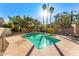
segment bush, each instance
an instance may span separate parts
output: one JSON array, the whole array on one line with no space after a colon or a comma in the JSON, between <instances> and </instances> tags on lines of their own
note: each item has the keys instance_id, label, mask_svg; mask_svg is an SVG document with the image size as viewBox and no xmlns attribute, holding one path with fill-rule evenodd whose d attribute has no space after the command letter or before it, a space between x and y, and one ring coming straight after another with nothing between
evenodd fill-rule
<instances>
[{"instance_id":1,"label":"bush","mask_svg":"<svg viewBox=\"0 0 79 59\"><path fill-rule=\"evenodd\" d=\"M3 27L8 28L12 28L12 25L10 24L3 24L2 28Z\"/></svg>"},{"instance_id":2,"label":"bush","mask_svg":"<svg viewBox=\"0 0 79 59\"><path fill-rule=\"evenodd\" d=\"M47 32L48 30L48 33L53 34L51 33L55 33L55 29L53 28L48 28Z\"/></svg>"},{"instance_id":3,"label":"bush","mask_svg":"<svg viewBox=\"0 0 79 59\"><path fill-rule=\"evenodd\" d=\"M19 30L19 26L17 24L16 27L15 25L13 29L12 27L12 31L14 32L18 32Z\"/></svg>"},{"instance_id":4,"label":"bush","mask_svg":"<svg viewBox=\"0 0 79 59\"><path fill-rule=\"evenodd\" d=\"M12 31L14 32L18 32L18 29L17 28L13 28Z\"/></svg>"}]
</instances>

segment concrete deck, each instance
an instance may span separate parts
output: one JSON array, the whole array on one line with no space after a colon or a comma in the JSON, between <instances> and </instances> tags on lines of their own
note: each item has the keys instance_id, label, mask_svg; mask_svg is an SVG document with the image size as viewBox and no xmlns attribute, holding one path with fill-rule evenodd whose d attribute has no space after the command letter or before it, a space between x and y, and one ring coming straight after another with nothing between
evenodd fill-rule
<instances>
[{"instance_id":1,"label":"concrete deck","mask_svg":"<svg viewBox=\"0 0 79 59\"><path fill-rule=\"evenodd\" d=\"M67 56L79 56L79 45L70 41L69 41L65 39L61 37L63 36L58 35L55 37L61 40L61 42L59 42L56 44L59 48L61 51L61 53L62 51L64 55ZM63 37L65 37L64 35Z\"/></svg>"},{"instance_id":2,"label":"concrete deck","mask_svg":"<svg viewBox=\"0 0 79 59\"><path fill-rule=\"evenodd\" d=\"M23 56L27 55L30 50L33 46L31 42L27 41L24 39L19 35L15 36L7 37L6 39L9 43L9 45L7 49L3 55L4 56ZM79 56L79 45L67 40L63 38L61 37L63 36L57 35L54 37L57 38L60 40L62 40L56 44L57 46L60 50L65 56ZM29 55L30 56L60 56L60 54L54 45L52 45L48 47L47 48L40 51L36 49L36 47L33 48Z\"/></svg>"},{"instance_id":3,"label":"concrete deck","mask_svg":"<svg viewBox=\"0 0 79 59\"><path fill-rule=\"evenodd\" d=\"M11 37L7 37L6 39L9 43L9 45L7 49L3 55L6 56L23 56L27 54L32 46L31 42L26 41L22 38L19 36L13 36Z\"/></svg>"}]
</instances>

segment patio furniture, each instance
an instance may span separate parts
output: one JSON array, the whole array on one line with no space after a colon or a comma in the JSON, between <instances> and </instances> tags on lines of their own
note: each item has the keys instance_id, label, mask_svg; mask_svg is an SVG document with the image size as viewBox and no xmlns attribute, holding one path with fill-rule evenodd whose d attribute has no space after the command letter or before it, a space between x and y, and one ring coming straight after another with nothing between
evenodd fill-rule
<instances>
[{"instance_id":1,"label":"patio furniture","mask_svg":"<svg viewBox=\"0 0 79 59\"><path fill-rule=\"evenodd\" d=\"M70 33L65 33L66 35L71 37L73 39L74 37L76 41L77 40L78 42L79 35L77 34L72 33L68 34Z\"/></svg>"}]
</instances>

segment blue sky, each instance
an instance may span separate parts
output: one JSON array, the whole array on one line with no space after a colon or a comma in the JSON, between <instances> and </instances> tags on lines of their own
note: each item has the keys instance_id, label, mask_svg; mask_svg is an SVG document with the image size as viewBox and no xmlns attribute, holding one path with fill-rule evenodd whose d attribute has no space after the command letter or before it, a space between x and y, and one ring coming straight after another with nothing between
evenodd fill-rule
<instances>
[{"instance_id":1,"label":"blue sky","mask_svg":"<svg viewBox=\"0 0 79 59\"><path fill-rule=\"evenodd\" d=\"M30 16L41 21L42 21L42 18L40 14L42 10L42 7L43 3L0 3L0 17L3 17L6 21L8 18L8 16L14 16L18 15L23 16L23 15ZM65 11L69 12L73 10L77 10L79 13L79 4L77 3L50 3L50 6L53 6L54 8L55 9L53 14L61 13L61 12Z\"/></svg>"}]
</instances>

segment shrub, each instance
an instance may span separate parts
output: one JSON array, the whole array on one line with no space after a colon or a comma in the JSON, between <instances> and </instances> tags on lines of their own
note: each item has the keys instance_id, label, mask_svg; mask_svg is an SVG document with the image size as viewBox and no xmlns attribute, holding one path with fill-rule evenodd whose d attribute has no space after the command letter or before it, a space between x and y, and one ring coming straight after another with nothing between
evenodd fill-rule
<instances>
[{"instance_id":1,"label":"shrub","mask_svg":"<svg viewBox=\"0 0 79 59\"><path fill-rule=\"evenodd\" d=\"M8 28L12 28L12 24L3 24L2 28L3 27Z\"/></svg>"},{"instance_id":2,"label":"shrub","mask_svg":"<svg viewBox=\"0 0 79 59\"><path fill-rule=\"evenodd\" d=\"M55 33L55 29L53 28L49 28L47 29L48 33L53 34L51 33Z\"/></svg>"},{"instance_id":3,"label":"shrub","mask_svg":"<svg viewBox=\"0 0 79 59\"><path fill-rule=\"evenodd\" d=\"M19 30L19 26L17 24L16 27L15 25L13 29L12 27L12 31L14 32L18 32Z\"/></svg>"}]
</instances>

